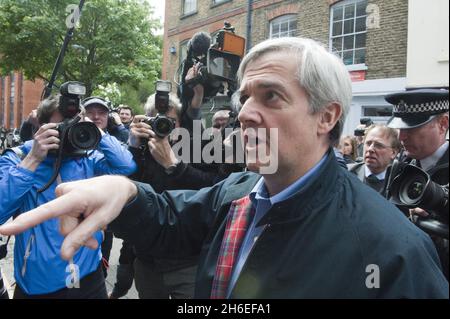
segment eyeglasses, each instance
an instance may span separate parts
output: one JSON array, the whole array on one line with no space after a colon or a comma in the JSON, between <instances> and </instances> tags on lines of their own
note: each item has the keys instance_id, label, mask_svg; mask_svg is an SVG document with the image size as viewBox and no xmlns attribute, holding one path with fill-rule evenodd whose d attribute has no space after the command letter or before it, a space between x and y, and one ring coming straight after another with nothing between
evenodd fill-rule
<instances>
[{"instance_id":1,"label":"eyeglasses","mask_svg":"<svg viewBox=\"0 0 450 319\"><path fill-rule=\"evenodd\" d=\"M370 141L370 140L365 142L365 146L368 150L372 145L374 149L378 150L382 150L390 148L393 148L391 147L386 145L375 141Z\"/></svg>"}]
</instances>

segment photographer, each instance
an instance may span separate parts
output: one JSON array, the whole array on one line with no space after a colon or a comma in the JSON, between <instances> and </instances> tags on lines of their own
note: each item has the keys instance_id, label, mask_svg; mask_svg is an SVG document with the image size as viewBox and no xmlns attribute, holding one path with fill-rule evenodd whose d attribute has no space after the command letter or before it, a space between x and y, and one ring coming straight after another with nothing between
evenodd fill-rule
<instances>
[{"instance_id":1,"label":"photographer","mask_svg":"<svg viewBox=\"0 0 450 319\"><path fill-rule=\"evenodd\" d=\"M129 130L135 114L134 113L132 108L126 105L120 105L119 110L119 115L122 123L127 130Z\"/></svg>"},{"instance_id":2,"label":"photographer","mask_svg":"<svg viewBox=\"0 0 450 319\"><path fill-rule=\"evenodd\" d=\"M37 117L37 109L33 109L30 113L28 117L22 124L20 128L20 138L23 143L29 140L32 140L34 135L35 134L39 127L39 123Z\"/></svg>"},{"instance_id":3,"label":"photographer","mask_svg":"<svg viewBox=\"0 0 450 319\"><path fill-rule=\"evenodd\" d=\"M80 112L79 99L72 100L73 104L62 106L63 97L56 95L43 100L38 107L37 116L40 126L32 141L28 141L24 145L8 151L0 158L0 225L13 216L17 216L54 199L56 186L63 182L79 180L106 174L119 174L128 175L134 172L136 167L129 152L112 137L97 130L94 125L78 122L78 131L72 135L73 130L60 128L70 119L65 115L68 109ZM16 287L13 298L107 298L103 275L99 266L101 257L99 246L104 238L100 231L95 233L94 238L86 243L90 248L83 248L75 255L70 263L62 259L58 252L64 239L59 232L60 228L74 223L76 218L68 216L62 220L52 219L15 236L14 262ZM69 145L85 143L90 137L92 126L100 138L98 150L84 151L79 156L66 154ZM59 160L61 164L56 181L52 182L46 190L42 185L47 185ZM77 142L71 138L81 138ZM58 150L58 156L53 154Z\"/></svg>"},{"instance_id":4,"label":"photographer","mask_svg":"<svg viewBox=\"0 0 450 319\"><path fill-rule=\"evenodd\" d=\"M356 142L356 162L361 162L363 161L364 153L364 138L367 132L368 127L369 127L374 124L372 120L369 118L361 118L360 121L360 125L358 125L354 131L354 134Z\"/></svg>"},{"instance_id":5,"label":"photographer","mask_svg":"<svg viewBox=\"0 0 450 319\"><path fill-rule=\"evenodd\" d=\"M94 96L86 98L82 102L82 104L85 109L85 114L99 129L104 131L113 137L119 142L125 144L128 142L129 132L122 123L119 114L115 111L111 111L108 103L104 98ZM105 279L107 276L107 271L109 267L109 259L113 243L113 236L112 232L105 230L104 240L102 244L103 268Z\"/></svg>"},{"instance_id":6,"label":"photographer","mask_svg":"<svg viewBox=\"0 0 450 319\"><path fill-rule=\"evenodd\" d=\"M158 136L149 124L143 121L146 117L137 115L131 125L129 147L138 165L138 172L131 177L135 180L149 184L159 193L166 190L183 189L190 189L194 190L213 185L218 178L217 173L205 171L198 167L202 165L184 163L177 159L170 145L177 141L170 140L170 136L162 137ZM198 260L198 254L176 258L160 258L148 253L146 247L135 246L136 260L134 261L135 283L141 299L193 298L194 281ZM170 93L167 107L165 112L157 111L155 103L155 94L149 97L145 106L146 113L153 118L157 115L162 115L174 121L174 128L180 128L181 105L178 99Z\"/></svg>"},{"instance_id":7,"label":"photographer","mask_svg":"<svg viewBox=\"0 0 450 319\"><path fill-rule=\"evenodd\" d=\"M129 132L121 121L119 114L115 111L111 111L107 101L100 97L88 97L82 101L82 105L83 105L86 111L86 116L94 122L98 128L104 131L113 136L122 143L126 144L128 140L129 136Z\"/></svg>"},{"instance_id":8,"label":"photographer","mask_svg":"<svg viewBox=\"0 0 450 319\"><path fill-rule=\"evenodd\" d=\"M432 181L440 185L446 185L448 190L449 176L449 142L445 139L449 126L449 95L448 90L430 89L422 89L397 93L386 96L386 100L393 105L393 116L388 123L388 127L400 129L399 138L405 150L405 156L400 160L404 164L410 164L418 167L429 174ZM433 216L433 213L418 207L410 210L411 215L420 215L419 220L436 217L447 225L447 239L436 236L432 236L434 242L438 251L445 274L448 280L449 264L448 219L448 211L440 216Z\"/></svg>"}]
</instances>

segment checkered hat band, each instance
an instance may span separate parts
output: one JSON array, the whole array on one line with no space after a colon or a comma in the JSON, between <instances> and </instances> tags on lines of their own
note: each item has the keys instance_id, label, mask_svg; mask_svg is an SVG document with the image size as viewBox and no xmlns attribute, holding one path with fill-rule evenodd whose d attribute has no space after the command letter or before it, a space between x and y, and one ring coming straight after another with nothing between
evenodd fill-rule
<instances>
[{"instance_id":1,"label":"checkered hat band","mask_svg":"<svg viewBox=\"0 0 450 319\"><path fill-rule=\"evenodd\" d=\"M400 114L415 114L419 113L434 114L441 113L449 110L449 100L440 100L442 101L427 102L427 103L408 105L409 104L402 103L393 106L393 112Z\"/></svg>"}]
</instances>

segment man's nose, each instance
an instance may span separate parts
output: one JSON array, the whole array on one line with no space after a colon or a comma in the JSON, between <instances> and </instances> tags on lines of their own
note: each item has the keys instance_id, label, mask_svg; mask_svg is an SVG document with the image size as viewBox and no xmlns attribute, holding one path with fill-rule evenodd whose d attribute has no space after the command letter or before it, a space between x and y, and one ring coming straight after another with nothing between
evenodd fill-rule
<instances>
[{"instance_id":1,"label":"man's nose","mask_svg":"<svg viewBox=\"0 0 450 319\"><path fill-rule=\"evenodd\" d=\"M244 124L251 123L257 123L261 120L257 111L257 105L256 101L252 98L248 98L243 105L239 113L238 118L239 121Z\"/></svg>"}]
</instances>

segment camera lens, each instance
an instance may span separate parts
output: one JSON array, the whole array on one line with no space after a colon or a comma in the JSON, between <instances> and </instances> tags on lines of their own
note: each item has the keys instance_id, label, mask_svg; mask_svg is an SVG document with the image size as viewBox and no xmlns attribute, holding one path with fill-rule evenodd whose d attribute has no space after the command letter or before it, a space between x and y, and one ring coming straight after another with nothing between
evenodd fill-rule
<instances>
[{"instance_id":1,"label":"camera lens","mask_svg":"<svg viewBox=\"0 0 450 319\"><path fill-rule=\"evenodd\" d=\"M423 176L410 176L402 185L399 190L399 197L402 202L407 205L416 205L420 201L423 196L425 186L427 181Z\"/></svg>"},{"instance_id":2,"label":"camera lens","mask_svg":"<svg viewBox=\"0 0 450 319\"><path fill-rule=\"evenodd\" d=\"M99 131L97 127L93 123L89 122L80 122L71 127L68 133L69 142L73 145L75 149L87 150L91 150L96 148L100 140L101 136Z\"/></svg>"},{"instance_id":3,"label":"camera lens","mask_svg":"<svg viewBox=\"0 0 450 319\"><path fill-rule=\"evenodd\" d=\"M420 196L422 194L424 185L421 183L417 181L410 184L407 190L408 197L414 200L418 199Z\"/></svg>"},{"instance_id":4,"label":"camera lens","mask_svg":"<svg viewBox=\"0 0 450 319\"><path fill-rule=\"evenodd\" d=\"M157 119L154 124L155 132L158 136L163 137L164 137L170 134L172 131L174 127L172 121L167 118L162 117Z\"/></svg>"}]
</instances>

